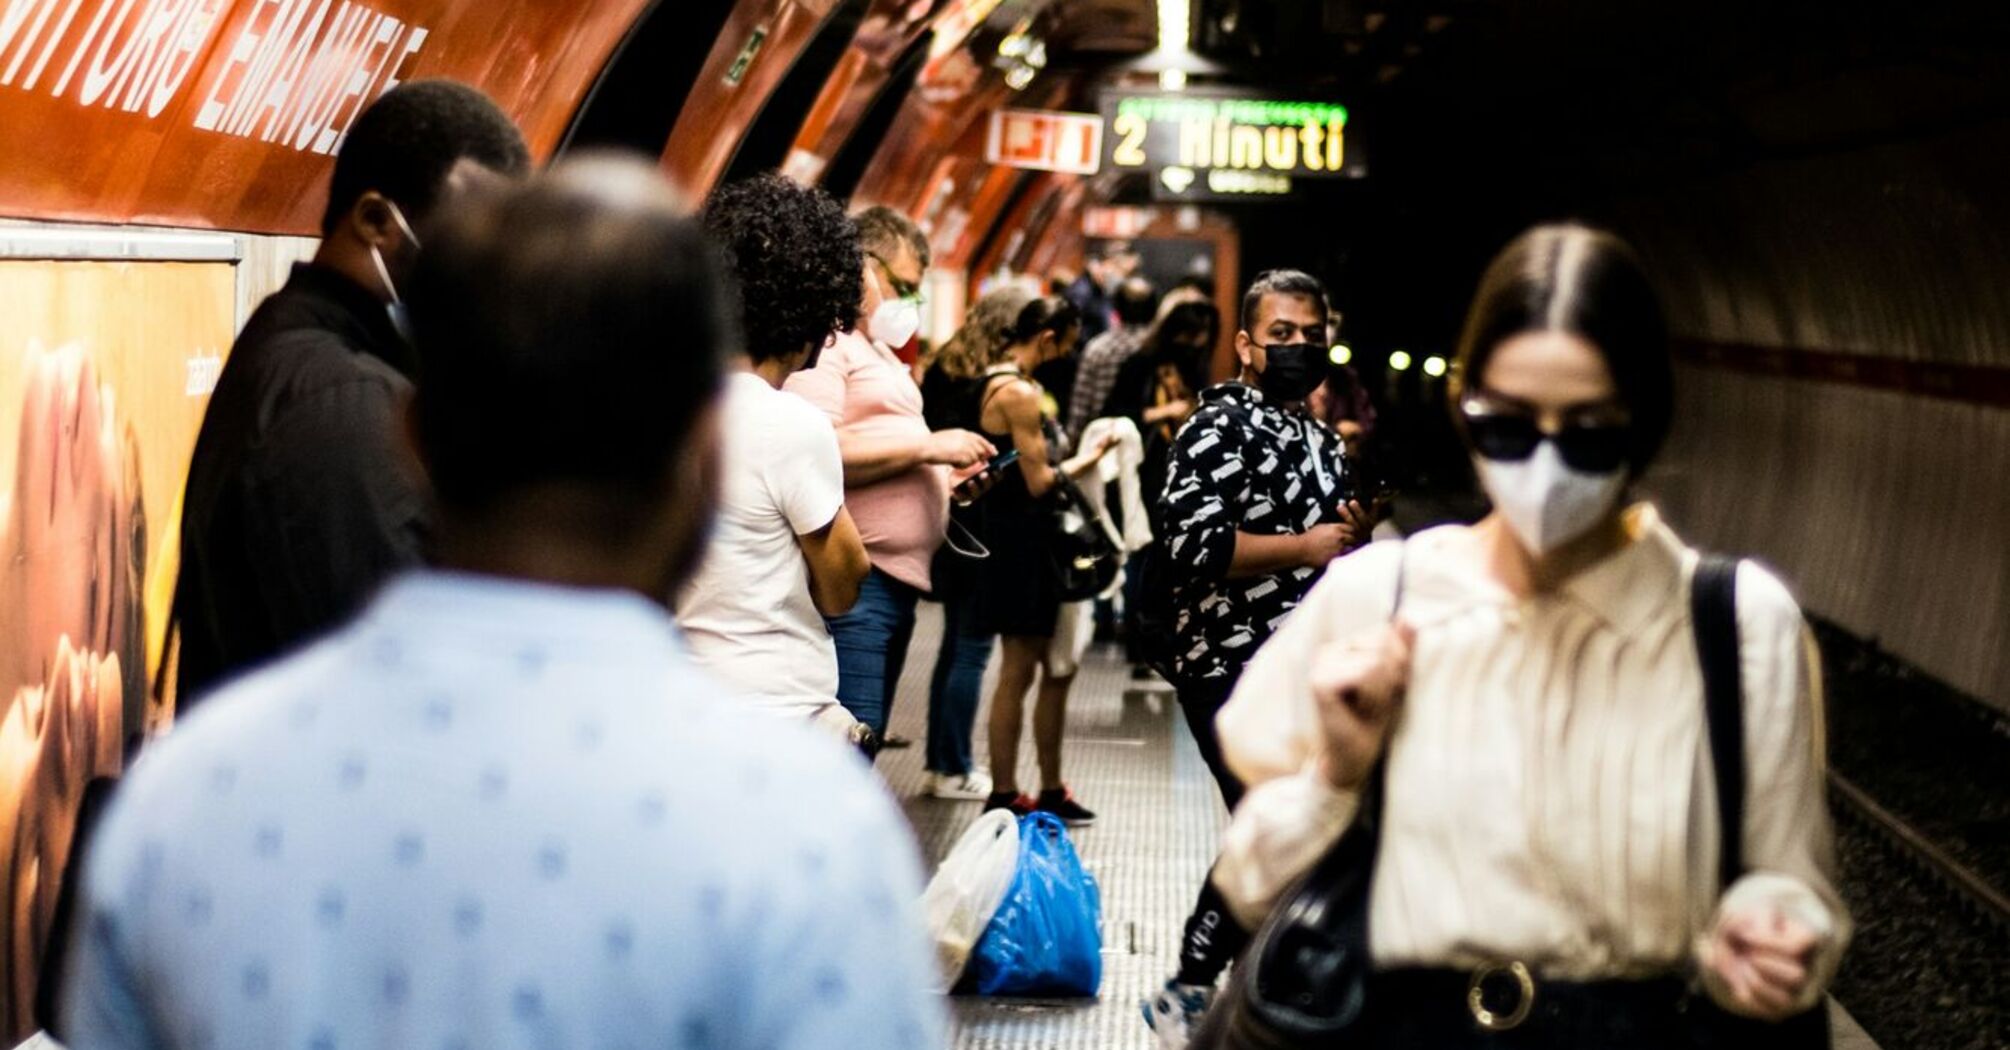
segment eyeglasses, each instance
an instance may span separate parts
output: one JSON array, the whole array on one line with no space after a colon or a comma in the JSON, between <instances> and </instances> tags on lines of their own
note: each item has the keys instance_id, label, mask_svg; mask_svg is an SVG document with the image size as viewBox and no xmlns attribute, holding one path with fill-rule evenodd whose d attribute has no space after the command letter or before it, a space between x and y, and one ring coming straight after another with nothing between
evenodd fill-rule
<instances>
[{"instance_id":1,"label":"eyeglasses","mask_svg":"<svg viewBox=\"0 0 2010 1050\"><path fill-rule=\"evenodd\" d=\"M1499 462L1518 462L1528 459L1544 439L1553 441L1562 460L1573 469L1589 473L1607 473L1626 464L1633 436L1630 424L1620 419L1581 418L1571 420L1553 434L1542 430L1534 413L1523 406L1509 406L1481 395L1463 399L1459 409L1476 452L1484 458Z\"/></svg>"},{"instance_id":2,"label":"eyeglasses","mask_svg":"<svg viewBox=\"0 0 2010 1050\"><path fill-rule=\"evenodd\" d=\"M883 274L895 292L895 298L904 299L913 299L919 301L923 300L921 285L904 280L895 274L890 264L883 258L875 253L867 252L868 257L878 264Z\"/></svg>"}]
</instances>

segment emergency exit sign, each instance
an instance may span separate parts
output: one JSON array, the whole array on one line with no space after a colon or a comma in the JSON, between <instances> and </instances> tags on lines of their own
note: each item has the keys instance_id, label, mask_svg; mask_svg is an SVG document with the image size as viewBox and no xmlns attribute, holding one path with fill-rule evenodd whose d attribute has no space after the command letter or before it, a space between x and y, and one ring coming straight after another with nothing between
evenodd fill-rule
<instances>
[{"instance_id":1,"label":"emergency exit sign","mask_svg":"<svg viewBox=\"0 0 2010 1050\"><path fill-rule=\"evenodd\" d=\"M1100 116L1040 110L1003 109L992 112L987 140L986 160L994 165L1086 175L1096 174L1103 152L1103 121Z\"/></svg>"}]
</instances>

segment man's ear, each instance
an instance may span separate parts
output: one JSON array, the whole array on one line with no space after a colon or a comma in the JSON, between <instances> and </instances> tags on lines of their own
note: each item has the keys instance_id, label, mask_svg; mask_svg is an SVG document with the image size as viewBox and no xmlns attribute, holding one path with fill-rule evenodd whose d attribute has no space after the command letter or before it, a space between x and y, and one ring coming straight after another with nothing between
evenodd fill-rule
<instances>
[{"instance_id":1,"label":"man's ear","mask_svg":"<svg viewBox=\"0 0 2010 1050\"><path fill-rule=\"evenodd\" d=\"M1235 349L1239 362L1245 369L1253 366L1252 358L1254 349L1254 342L1246 331L1239 330L1236 335L1235 344Z\"/></svg>"},{"instance_id":2,"label":"man's ear","mask_svg":"<svg viewBox=\"0 0 2010 1050\"><path fill-rule=\"evenodd\" d=\"M389 199L372 189L360 195L347 214L345 224L353 235L365 246L374 246L389 255L396 242L404 240L404 234L393 212L393 206Z\"/></svg>"}]
</instances>

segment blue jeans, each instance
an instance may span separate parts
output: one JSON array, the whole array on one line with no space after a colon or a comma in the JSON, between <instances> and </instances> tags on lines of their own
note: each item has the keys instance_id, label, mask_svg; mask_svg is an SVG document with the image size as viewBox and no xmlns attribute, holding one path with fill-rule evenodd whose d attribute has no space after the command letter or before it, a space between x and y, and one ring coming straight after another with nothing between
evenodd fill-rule
<instances>
[{"instance_id":1,"label":"blue jeans","mask_svg":"<svg viewBox=\"0 0 2010 1050\"><path fill-rule=\"evenodd\" d=\"M975 594L944 597L945 623L931 681L926 769L948 775L964 775L972 770L972 734L979 705L983 678L995 641L994 635L976 633Z\"/></svg>"},{"instance_id":2,"label":"blue jeans","mask_svg":"<svg viewBox=\"0 0 2010 1050\"><path fill-rule=\"evenodd\" d=\"M855 718L883 737L912 634L919 591L874 567L861 585L859 597L851 610L839 617L825 619L835 645L839 671L838 701Z\"/></svg>"}]
</instances>

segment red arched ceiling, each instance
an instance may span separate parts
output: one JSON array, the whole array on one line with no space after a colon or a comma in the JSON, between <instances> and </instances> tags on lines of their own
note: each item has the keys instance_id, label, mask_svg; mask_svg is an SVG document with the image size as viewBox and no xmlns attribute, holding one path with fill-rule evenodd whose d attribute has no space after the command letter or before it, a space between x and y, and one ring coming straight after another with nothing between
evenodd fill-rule
<instances>
[{"instance_id":1,"label":"red arched ceiling","mask_svg":"<svg viewBox=\"0 0 2010 1050\"><path fill-rule=\"evenodd\" d=\"M325 181L340 134L368 101L398 81L449 76L487 91L518 121L538 156L548 154L646 0L554 4L537 0L410 0L341 4L326 0L83 0L78 4L16 0L0 39L0 210L12 217L174 225L292 234L317 233Z\"/></svg>"}]
</instances>

